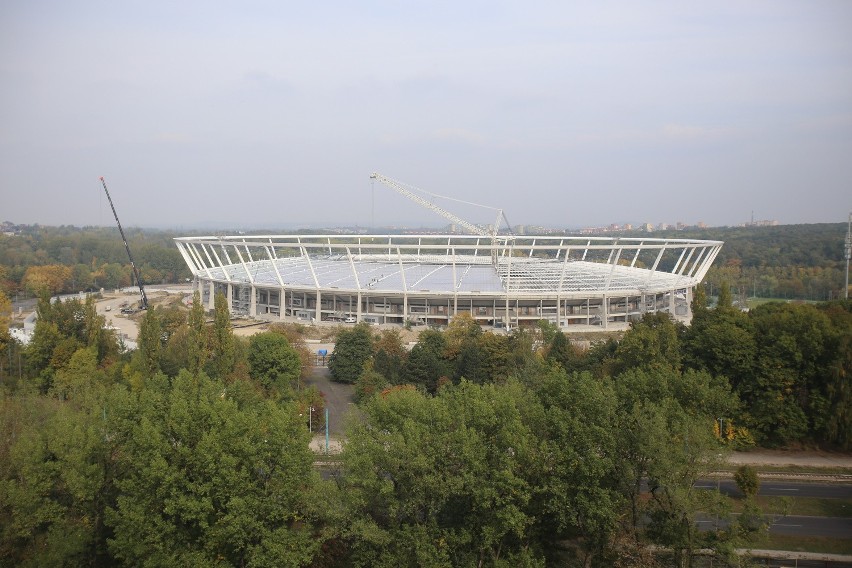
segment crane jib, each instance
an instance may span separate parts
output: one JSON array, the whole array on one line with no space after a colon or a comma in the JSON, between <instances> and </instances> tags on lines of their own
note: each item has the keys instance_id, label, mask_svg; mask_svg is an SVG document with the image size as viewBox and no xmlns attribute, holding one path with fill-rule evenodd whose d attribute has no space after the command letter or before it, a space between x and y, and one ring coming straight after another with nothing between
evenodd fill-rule
<instances>
[{"instance_id":1,"label":"crane jib","mask_svg":"<svg viewBox=\"0 0 852 568\"><path fill-rule=\"evenodd\" d=\"M130 250L130 248L125 235L106 184L104 177L100 177L100 181L101 181L113 213L121 236L141 295L140 306L141 309L148 309L148 302L144 287Z\"/></svg>"}]
</instances>

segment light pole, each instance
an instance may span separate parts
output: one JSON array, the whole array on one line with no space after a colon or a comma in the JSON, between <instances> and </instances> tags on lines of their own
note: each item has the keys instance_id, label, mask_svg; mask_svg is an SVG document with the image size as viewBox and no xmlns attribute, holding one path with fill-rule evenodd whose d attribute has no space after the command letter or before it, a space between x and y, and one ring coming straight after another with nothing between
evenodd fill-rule
<instances>
[{"instance_id":1,"label":"light pole","mask_svg":"<svg viewBox=\"0 0 852 568\"><path fill-rule=\"evenodd\" d=\"M847 235L845 241L846 276L845 281L844 297L848 300L849 296L848 289L849 291L849 272L850 258L852 258L852 212L849 216Z\"/></svg>"},{"instance_id":2,"label":"light pole","mask_svg":"<svg viewBox=\"0 0 852 568\"><path fill-rule=\"evenodd\" d=\"M311 405L309 408L309 433L313 434L312 433L312 413L314 409Z\"/></svg>"}]
</instances>

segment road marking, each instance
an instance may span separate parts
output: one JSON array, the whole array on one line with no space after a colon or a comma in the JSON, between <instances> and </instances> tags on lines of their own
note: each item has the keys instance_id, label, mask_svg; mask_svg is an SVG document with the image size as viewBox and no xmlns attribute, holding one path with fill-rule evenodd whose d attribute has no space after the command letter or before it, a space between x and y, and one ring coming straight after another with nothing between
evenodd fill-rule
<instances>
[{"instance_id":1,"label":"road marking","mask_svg":"<svg viewBox=\"0 0 852 568\"><path fill-rule=\"evenodd\" d=\"M696 485L693 487L698 488L714 488L717 486L713 485Z\"/></svg>"},{"instance_id":2,"label":"road marking","mask_svg":"<svg viewBox=\"0 0 852 568\"><path fill-rule=\"evenodd\" d=\"M790 488L778 488L775 490L782 491L800 491L800 489Z\"/></svg>"}]
</instances>

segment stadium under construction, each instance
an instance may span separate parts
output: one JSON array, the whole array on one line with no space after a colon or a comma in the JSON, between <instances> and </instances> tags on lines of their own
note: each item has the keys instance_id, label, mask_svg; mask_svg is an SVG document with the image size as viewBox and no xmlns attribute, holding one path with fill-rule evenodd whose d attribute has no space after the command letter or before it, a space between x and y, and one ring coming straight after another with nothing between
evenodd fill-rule
<instances>
[{"instance_id":1,"label":"stadium under construction","mask_svg":"<svg viewBox=\"0 0 852 568\"><path fill-rule=\"evenodd\" d=\"M546 319L566 330L617 329L649 312L667 312L682 322L691 319L690 304L693 288L700 283L724 243L715 240L541 236L514 236L472 225L439 208L421 202L467 230L472 234L418 235L282 235L183 237L174 240L191 271L206 307L213 308L215 293L224 294L233 313L269 320L335 321L352 323L445 325L456 315L466 311L483 325L509 329ZM398 183L379 176L380 181Z\"/></svg>"}]
</instances>

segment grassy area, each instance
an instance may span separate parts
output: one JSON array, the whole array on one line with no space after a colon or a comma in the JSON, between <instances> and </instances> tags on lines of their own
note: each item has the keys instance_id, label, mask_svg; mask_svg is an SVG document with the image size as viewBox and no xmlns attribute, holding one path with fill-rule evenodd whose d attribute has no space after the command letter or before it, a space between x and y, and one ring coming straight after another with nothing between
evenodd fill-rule
<instances>
[{"instance_id":1,"label":"grassy area","mask_svg":"<svg viewBox=\"0 0 852 568\"><path fill-rule=\"evenodd\" d=\"M852 499L833 499L806 497L787 497L790 508L788 515L815 516L846 518L852 517ZM766 497L762 496L757 499L760 507L765 511L770 511L774 512L779 510L780 504L778 497ZM733 510L738 513L742 507L742 501L737 499L733 504Z\"/></svg>"},{"instance_id":2,"label":"grassy area","mask_svg":"<svg viewBox=\"0 0 852 568\"><path fill-rule=\"evenodd\" d=\"M852 539L836 539L824 537L789 536L771 535L754 543L750 548L757 549L763 549L808 552L814 552L832 554L852 554Z\"/></svg>"},{"instance_id":3,"label":"grassy area","mask_svg":"<svg viewBox=\"0 0 852 568\"><path fill-rule=\"evenodd\" d=\"M758 473L805 474L832 475L852 475L852 468L839 466L832 466L828 467L811 465L806 466L802 465L790 465L786 466L772 465L758 465L751 465ZM740 465L726 463L720 465L718 470L728 472L734 473Z\"/></svg>"},{"instance_id":4,"label":"grassy area","mask_svg":"<svg viewBox=\"0 0 852 568\"><path fill-rule=\"evenodd\" d=\"M747 300L747 304L750 310L751 309L763 304L777 302L785 303L790 302L804 303L815 304L819 301L811 300L800 300L798 299L794 300L786 298L773 298L753 297L749 297Z\"/></svg>"}]
</instances>

